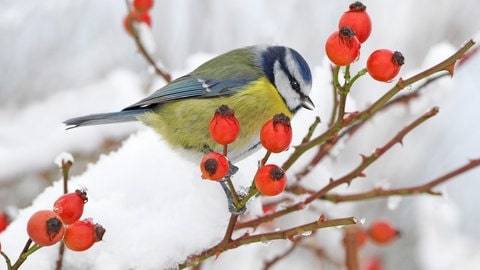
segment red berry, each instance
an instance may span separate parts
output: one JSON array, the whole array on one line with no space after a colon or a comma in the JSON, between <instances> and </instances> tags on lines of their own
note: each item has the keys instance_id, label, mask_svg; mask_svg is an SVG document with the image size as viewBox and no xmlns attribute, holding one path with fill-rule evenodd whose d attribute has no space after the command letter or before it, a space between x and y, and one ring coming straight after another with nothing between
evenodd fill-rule
<instances>
[{"instance_id":1,"label":"red berry","mask_svg":"<svg viewBox=\"0 0 480 270\"><path fill-rule=\"evenodd\" d=\"M382 261L378 258L377 257L373 257L368 259L367 260L362 266L361 269L364 270L383 270L384 268Z\"/></svg>"},{"instance_id":2,"label":"red berry","mask_svg":"<svg viewBox=\"0 0 480 270\"><path fill-rule=\"evenodd\" d=\"M131 12L124 17L123 24L124 28L127 32L128 33L132 35L133 34L132 25L132 24L141 22L147 24L150 28L151 24L151 18L149 14L150 13L141 13L135 10L132 10Z\"/></svg>"},{"instance_id":3,"label":"red berry","mask_svg":"<svg viewBox=\"0 0 480 270\"><path fill-rule=\"evenodd\" d=\"M366 245L368 238L367 233L364 228L360 227L362 226L358 226L353 229L356 229L351 231L354 232L355 232L356 239L356 245L358 248L362 248ZM345 246L347 245L346 240L347 242L347 237L344 237L342 244Z\"/></svg>"},{"instance_id":4,"label":"red berry","mask_svg":"<svg viewBox=\"0 0 480 270\"><path fill-rule=\"evenodd\" d=\"M201 162L200 169L201 167L202 177L203 179L216 180L220 180L224 178L227 174L229 170L229 165L228 158L221 154L216 152L210 152L204 156Z\"/></svg>"},{"instance_id":5,"label":"red berry","mask_svg":"<svg viewBox=\"0 0 480 270\"><path fill-rule=\"evenodd\" d=\"M286 175L282 168L276 165L270 164L263 166L259 168L255 176L255 184L257 188L263 195L270 196L274 196L279 194L285 189L287 180Z\"/></svg>"},{"instance_id":6,"label":"red berry","mask_svg":"<svg viewBox=\"0 0 480 270\"><path fill-rule=\"evenodd\" d=\"M371 77L376 80L384 82L387 82L391 80L399 73L401 65L405 64L404 63L404 57L400 52L396 51L394 52L390 50L386 49L380 49L373 52L369 57L367 61L367 70Z\"/></svg>"},{"instance_id":7,"label":"red berry","mask_svg":"<svg viewBox=\"0 0 480 270\"><path fill-rule=\"evenodd\" d=\"M399 231L397 231L395 227L388 222L386 221L378 220L373 222L370 226L368 230L368 235L372 241L378 244L387 244L391 242L396 239L399 235Z\"/></svg>"},{"instance_id":8,"label":"red berry","mask_svg":"<svg viewBox=\"0 0 480 270\"><path fill-rule=\"evenodd\" d=\"M350 27L354 32L360 43L362 43L367 40L371 32L372 27L370 18L366 10L366 6L361 3L357 1L358 2L352 3L349 7L349 11L345 12L340 18L338 27L340 29L345 26Z\"/></svg>"},{"instance_id":9,"label":"red berry","mask_svg":"<svg viewBox=\"0 0 480 270\"><path fill-rule=\"evenodd\" d=\"M218 144L225 145L229 144L235 141L240 131L240 125L238 119L234 115L234 111L226 105L221 105L215 112L213 117L210 122L209 131L211 136Z\"/></svg>"},{"instance_id":10,"label":"red berry","mask_svg":"<svg viewBox=\"0 0 480 270\"><path fill-rule=\"evenodd\" d=\"M62 239L64 234L64 225L59 215L52 211L48 210L40 210L32 215L29 220L27 224L27 232L31 240L41 246L48 246L52 245L56 243Z\"/></svg>"},{"instance_id":11,"label":"red berry","mask_svg":"<svg viewBox=\"0 0 480 270\"><path fill-rule=\"evenodd\" d=\"M340 29L340 30L335 32L327 39L325 47L326 53L330 61L339 66L345 66L350 64L358 58L360 54L360 49L361 45L358 39L355 35L353 30L346 26Z\"/></svg>"},{"instance_id":12,"label":"red berry","mask_svg":"<svg viewBox=\"0 0 480 270\"><path fill-rule=\"evenodd\" d=\"M9 223L9 219L7 215L3 212L0 211L0 233L6 229Z\"/></svg>"},{"instance_id":13,"label":"red berry","mask_svg":"<svg viewBox=\"0 0 480 270\"><path fill-rule=\"evenodd\" d=\"M150 10L153 6L154 2L153 0L134 0L133 3L133 7L140 12L146 12Z\"/></svg>"},{"instance_id":14,"label":"red berry","mask_svg":"<svg viewBox=\"0 0 480 270\"><path fill-rule=\"evenodd\" d=\"M357 242L359 247L361 248L365 246L368 239L368 237L366 231L364 229L360 229L358 232L357 237Z\"/></svg>"},{"instance_id":15,"label":"red berry","mask_svg":"<svg viewBox=\"0 0 480 270\"><path fill-rule=\"evenodd\" d=\"M85 191L77 190L74 192L65 194L59 197L54 203L53 211L59 214L65 224L70 224L80 219L83 213L84 208L84 204L88 201L87 195Z\"/></svg>"},{"instance_id":16,"label":"red berry","mask_svg":"<svg viewBox=\"0 0 480 270\"><path fill-rule=\"evenodd\" d=\"M90 219L85 219L76 221L70 225L68 225L65 231L64 242L66 247L71 250L76 251L84 251L90 248L94 243L102 240L105 230L102 226L98 224L94 224Z\"/></svg>"},{"instance_id":17,"label":"red berry","mask_svg":"<svg viewBox=\"0 0 480 270\"><path fill-rule=\"evenodd\" d=\"M271 214L275 212L277 207L277 205L275 203L272 203L268 204L264 204L262 205L262 209L263 213L269 215L267 214Z\"/></svg>"},{"instance_id":18,"label":"red berry","mask_svg":"<svg viewBox=\"0 0 480 270\"><path fill-rule=\"evenodd\" d=\"M260 135L260 140L264 148L273 153L278 153L284 151L289 147L292 140L292 131L290 123L290 118L282 113L276 115L271 119L265 123L261 130Z\"/></svg>"}]
</instances>

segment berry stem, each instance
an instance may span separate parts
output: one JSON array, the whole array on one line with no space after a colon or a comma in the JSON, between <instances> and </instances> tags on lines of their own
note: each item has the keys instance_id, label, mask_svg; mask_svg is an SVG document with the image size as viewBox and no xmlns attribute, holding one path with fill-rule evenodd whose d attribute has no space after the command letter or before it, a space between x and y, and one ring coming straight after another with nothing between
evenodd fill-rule
<instances>
[{"instance_id":1,"label":"berry stem","mask_svg":"<svg viewBox=\"0 0 480 270\"><path fill-rule=\"evenodd\" d=\"M4 259L7 266L7 269L10 270L12 266L11 265L11 261L9 257L2 251L0 251L0 254Z\"/></svg>"},{"instance_id":2,"label":"berry stem","mask_svg":"<svg viewBox=\"0 0 480 270\"><path fill-rule=\"evenodd\" d=\"M272 152L270 151L266 151L266 154L265 155L260 162L260 167L264 165L265 165L269 158Z\"/></svg>"},{"instance_id":3,"label":"berry stem","mask_svg":"<svg viewBox=\"0 0 480 270\"><path fill-rule=\"evenodd\" d=\"M339 66L335 66L334 68L333 65L331 69L332 75L333 80L332 78L333 102L333 106L332 111L329 122L328 127L332 127L334 125L336 117L338 110L338 96L337 89L341 87L341 86L338 81L338 74L340 69ZM301 142L304 143L306 142Z\"/></svg>"},{"instance_id":4,"label":"berry stem","mask_svg":"<svg viewBox=\"0 0 480 270\"><path fill-rule=\"evenodd\" d=\"M150 55L146 50L142 42L141 41L137 31L136 27L134 27L132 20L129 20L130 28L131 30L132 28L132 35L137 47L140 52L151 66L154 68L155 72L159 75L168 83L171 81L171 75L165 71L164 71L158 67L158 66ZM124 1L126 2L128 12L130 12L132 8L131 8L129 0Z\"/></svg>"},{"instance_id":5,"label":"berry stem","mask_svg":"<svg viewBox=\"0 0 480 270\"><path fill-rule=\"evenodd\" d=\"M63 241L59 244L58 256L56 263L56 270L62 270L63 266L63 259L65 251L65 245Z\"/></svg>"},{"instance_id":6,"label":"berry stem","mask_svg":"<svg viewBox=\"0 0 480 270\"><path fill-rule=\"evenodd\" d=\"M346 65L348 66L345 66L345 70L344 75L345 82L348 82L349 81L351 77L350 72L350 65Z\"/></svg>"},{"instance_id":7,"label":"berry stem","mask_svg":"<svg viewBox=\"0 0 480 270\"><path fill-rule=\"evenodd\" d=\"M349 91L350 89L355 82L361 77L365 75L368 72L366 68L364 68L358 72L350 79L346 82L345 87L348 88Z\"/></svg>"},{"instance_id":8,"label":"berry stem","mask_svg":"<svg viewBox=\"0 0 480 270\"><path fill-rule=\"evenodd\" d=\"M33 241L30 239L28 239L25 245L16 262L8 269L11 270L16 270L24 263L28 256L35 252L36 251L42 247L36 244L35 244L32 246Z\"/></svg>"},{"instance_id":9,"label":"berry stem","mask_svg":"<svg viewBox=\"0 0 480 270\"><path fill-rule=\"evenodd\" d=\"M68 187L69 173L70 169L73 165L71 161L66 161L66 163L63 159L61 162L61 167L63 179L63 193L66 194L68 193ZM62 241L59 246L58 255L56 263L56 270L61 270L63 267L63 260L65 249L65 245L63 241Z\"/></svg>"},{"instance_id":10,"label":"berry stem","mask_svg":"<svg viewBox=\"0 0 480 270\"><path fill-rule=\"evenodd\" d=\"M307 133L302 140L302 143L308 142L310 140L313 135L313 133L317 127L319 125L321 121L320 117L316 116L312 124L310 125Z\"/></svg>"},{"instance_id":11,"label":"berry stem","mask_svg":"<svg viewBox=\"0 0 480 270\"><path fill-rule=\"evenodd\" d=\"M72 165L72 162L70 161L66 161L66 163L63 159L61 162L61 167L63 179L63 192L64 194L68 193L68 185L69 175L69 171Z\"/></svg>"},{"instance_id":12,"label":"berry stem","mask_svg":"<svg viewBox=\"0 0 480 270\"><path fill-rule=\"evenodd\" d=\"M227 197L229 211L233 214L241 214L243 207L240 207L239 199L232 182L229 176L223 180L219 181Z\"/></svg>"},{"instance_id":13,"label":"berry stem","mask_svg":"<svg viewBox=\"0 0 480 270\"><path fill-rule=\"evenodd\" d=\"M230 177L229 176L226 180L226 182L232 194L233 200L233 204L234 202L235 208L236 206L238 211L239 209L239 198L232 181Z\"/></svg>"},{"instance_id":14,"label":"berry stem","mask_svg":"<svg viewBox=\"0 0 480 270\"><path fill-rule=\"evenodd\" d=\"M255 183L255 180L253 180L248 192L246 196L241 199L240 203L239 203L241 208L245 207L249 200L253 197L259 194L258 188L257 190Z\"/></svg>"}]
</instances>

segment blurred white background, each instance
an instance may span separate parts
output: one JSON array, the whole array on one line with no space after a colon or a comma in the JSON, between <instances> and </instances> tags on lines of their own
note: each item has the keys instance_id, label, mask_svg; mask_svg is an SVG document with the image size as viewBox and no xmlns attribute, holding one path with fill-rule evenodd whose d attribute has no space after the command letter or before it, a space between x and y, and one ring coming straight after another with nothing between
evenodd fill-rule
<instances>
[{"instance_id":1,"label":"blurred white background","mask_svg":"<svg viewBox=\"0 0 480 270\"><path fill-rule=\"evenodd\" d=\"M105 138L121 139L138 129L138 125L113 126L78 132L65 132L61 123L66 118L96 112L121 109L164 84L152 72L143 58L137 54L134 42L125 32L122 25L126 10L125 1L2 0L0 4L0 143L0 209L12 206L25 207L52 180L57 180L59 173L52 174L54 157L64 150L89 156L104 144ZM324 112L318 91L330 91L323 41L336 29L338 19L352 1L287 0L283 1L156 0L152 15L152 32L155 45L154 58L176 77L190 70L207 58L238 47L254 44L281 44L296 48L307 60L317 76L312 94L320 111ZM350 142L348 152L340 154L335 161L342 172L358 163L358 153L366 153L383 142L410 120L431 106L440 105L438 120L405 140L405 146L395 150L366 174L373 179L365 186L387 183L397 187L424 182L465 163L468 158L478 158L480 151L478 141L480 131L476 124L479 114L480 84L478 80L480 58L476 55L459 70L453 80L445 79L430 87L426 101L419 101L407 108L400 108L368 125L358 138ZM404 231L403 239L394 245L382 248L370 247L365 253L381 256L388 269L470 269L480 265L478 189L480 172L474 170L442 187L446 195L440 199L423 196L405 199L392 211L384 199L346 206L340 213L357 215L370 220L378 217L390 219ZM364 1L373 23L372 35L362 46L361 58L354 70L360 69L370 52L378 48L389 48L403 52L406 58L401 75L405 77L442 59L480 31L478 4L475 0L448 1L409 0L405 1ZM352 94L353 106L362 109L389 87L364 78ZM329 250L334 254L341 250ZM297 256L312 256L308 253Z\"/></svg>"}]
</instances>

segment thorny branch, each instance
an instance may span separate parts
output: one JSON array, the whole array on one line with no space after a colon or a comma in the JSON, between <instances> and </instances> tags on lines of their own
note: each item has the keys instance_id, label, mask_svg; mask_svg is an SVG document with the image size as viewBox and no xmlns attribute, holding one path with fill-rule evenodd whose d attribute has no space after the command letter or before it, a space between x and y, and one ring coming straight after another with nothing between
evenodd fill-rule
<instances>
[{"instance_id":1,"label":"thorny branch","mask_svg":"<svg viewBox=\"0 0 480 270\"><path fill-rule=\"evenodd\" d=\"M377 198L393 196L397 195L400 196L416 195L425 193L432 195L441 195L441 193L433 190L433 188L449 180L479 166L480 166L480 159L473 159L466 164L456 169L433 180L424 184L416 186L401 188L390 189L376 188L370 191L359 193L347 195L333 194L326 194L319 199L327 200L335 203L356 201Z\"/></svg>"},{"instance_id":2,"label":"thorny branch","mask_svg":"<svg viewBox=\"0 0 480 270\"><path fill-rule=\"evenodd\" d=\"M374 103L363 111L356 114L347 121L336 121L336 123L322 134L311 140L296 147L295 151L284 163L282 167L284 170L288 170L304 153L312 148L325 142L344 128L353 124L371 117L377 112L390 100L403 89L408 86L432 75L443 70L448 71L452 76L455 62L459 59L476 43L470 39L467 43L451 56L440 63L413 76L406 79L400 78L393 88L388 91Z\"/></svg>"},{"instance_id":3,"label":"thorny branch","mask_svg":"<svg viewBox=\"0 0 480 270\"><path fill-rule=\"evenodd\" d=\"M328 200L336 202L345 201L367 199L371 197L380 197L400 194L402 195L422 193L439 194L431 190L436 186L454 177L480 165L480 160L472 160L470 163L421 186L400 189L384 190L377 189L369 192L349 195L329 194L331 190L343 184L350 184L355 178L364 176L364 170L395 145L401 143L405 135L438 113L438 108L434 107L401 130L383 146L378 148L371 154L367 156L362 156L362 160L358 166L342 177L335 180L331 179L323 188L317 191L307 191L298 186L291 192L299 194L308 194L307 198L301 201L276 212L262 216L246 222L238 222L238 216L232 215L228 224L223 240L216 245L196 255L192 255L183 263L179 265L180 269L198 264L209 257L218 256L223 252L246 244L269 241L280 239L287 239L294 240L297 236L322 228L356 223L355 217L326 220L322 218L314 222L290 228L285 230L251 235L247 233L235 239L232 238L233 232L243 228L255 228L262 224L293 212L303 209L310 203L319 199ZM333 88L339 99L335 99L337 109L332 117L327 130L317 137L312 138L315 129L320 121L319 117L315 119L301 145L297 146L294 152L285 162L282 167L287 170L307 151L316 146L321 146L320 151L326 153L350 127L363 122L379 111L393 104L415 97L416 93L407 94L403 97L394 98L400 91L408 86L425 78L424 86L442 76L430 77L434 74L443 70L448 71L448 74L453 75L454 64L475 44L471 39L454 54L442 62L407 79L401 79L387 92L369 107L360 112L345 114L345 104L347 95L353 82L365 74L365 69L350 78L350 74L345 74L345 82L342 86L338 81L339 68L333 70L334 77ZM242 202L258 194L253 183L247 195L242 198Z\"/></svg>"},{"instance_id":4,"label":"thorny branch","mask_svg":"<svg viewBox=\"0 0 480 270\"><path fill-rule=\"evenodd\" d=\"M293 240L297 237L315 230L323 228L357 224L357 219L354 217L347 217L349 218L329 219L325 220L321 218L313 222L284 230L253 235L245 234L236 239L228 241L223 241L211 248L204 251L198 255L192 256L183 263L179 265L179 269L183 269L195 265L208 258L214 256L218 256L223 252L244 245L253 243L264 242L283 239L289 239Z\"/></svg>"},{"instance_id":5,"label":"thorny branch","mask_svg":"<svg viewBox=\"0 0 480 270\"><path fill-rule=\"evenodd\" d=\"M354 169L339 179L334 180L330 180L328 184L318 191L311 194L304 200L290 206L284 209L268 215L266 215L250 221L242 223L237 223L236 228L255 227L265 222L267 222L292 212L304 209L306 205L322 197L331 190L343 184L350 184L353 179L364 176L362 172L396 144L401 143L405 135L438 113L438 108L435 107L405 127L383 146L378 148L369 156L362 156L362 162Z\"/></svg>"}]
</instances>

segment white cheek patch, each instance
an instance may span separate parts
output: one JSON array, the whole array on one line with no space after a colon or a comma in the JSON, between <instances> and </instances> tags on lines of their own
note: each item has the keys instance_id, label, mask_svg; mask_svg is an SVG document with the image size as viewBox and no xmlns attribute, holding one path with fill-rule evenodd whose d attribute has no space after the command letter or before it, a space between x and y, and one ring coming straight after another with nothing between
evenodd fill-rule
<instances>
[{"instance_id":1,"label":"white cheek patch","mask_svg":"<svg viewBox=\"0 0 480 270\"><path fill-rule=\"evenodd\" d=\"M287 68L300 85L300 88L302 92L306 95L308 95L311 89L311 82L305 82L303 76L300 71L301 69L298 62L294 57L290 49L286 51L285 59L285 63Z\"/></svg>"},{"instance_id":2,"label":"white cheek patch","mask_svg":"<svg viewBox=\"0 0 480 270\"><path fill-rule=\"evenodd\" d=\"M296 93L294 89L292 89L290 81L288 76L282 68L280 62L277 60L274 64L273 70L274 76L274 81L277 88L279 92L285 101L290 110L297 108L301 103L300 98L300 94ZM301 87L303 83L299 82Z\"/></svg>"}]
</instances>

